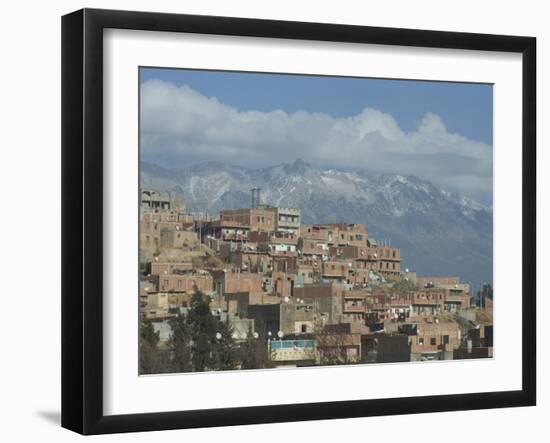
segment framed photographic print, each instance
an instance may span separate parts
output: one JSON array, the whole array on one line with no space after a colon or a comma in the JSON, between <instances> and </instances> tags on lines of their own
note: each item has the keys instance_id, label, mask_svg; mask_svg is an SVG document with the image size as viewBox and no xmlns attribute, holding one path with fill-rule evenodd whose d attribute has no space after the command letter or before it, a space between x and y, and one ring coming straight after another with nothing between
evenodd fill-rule
<instances>
[{"instance_id":1,"label":"framed photographic print","mask_svg":"<svg viewBox=\"0 0 550 443\"><path fill-rule=\"evenodd\" d=\"M92 434L535 405L536 399L535 283L536 237L535 77L536 43L535 38L234 18L84 9L62 17L62 167L63 175L62 426L84 434Z\"/></svg>"}]
</instances>

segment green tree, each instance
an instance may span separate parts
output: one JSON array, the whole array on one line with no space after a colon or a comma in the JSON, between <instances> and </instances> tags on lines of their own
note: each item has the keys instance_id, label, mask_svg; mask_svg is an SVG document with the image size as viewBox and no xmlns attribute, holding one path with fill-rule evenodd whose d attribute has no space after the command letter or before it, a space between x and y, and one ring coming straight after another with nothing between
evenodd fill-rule
<instances>
[{"instance_id":1,"label":"green tree","mask_svg":"<svg viewBox=\"0 0 550 443\"><path fill-rule=\"evenodd\" d=\"M184 315L180 315L170 320L170 324L172 331L170 342L170 346L173 353L173 369L177 372L188 372L192 371L190 342L191 340L191 332L186 318Z\"/></svg>"},{"instance_id":2,"label":"green tree","mask_svg":"<svg viewBox=\"0 0 550 443\"><path fill-rule=\"evenodd\" d=\"M213 364L215 369L220 370L226 370L235 369L238 363L237 348L232 337L233 329L230 324L218 321L216 336L216 342L213 349Z\"/></svg>"},{"instance_id":3,"label":"green tree","mask_svg":"<svg viewBox=\"0 0 550 443\"><path fill-rule=\"evenodd\" d=\"M191 331L191 350L193 371L200 372L210 369L214 369L214 362L212 354L213 349L216 343L216 335L218 327L218 322L211 312L209 302L201 291L196 291L192 298L189 312L187 318L187 323Z\"/></svg>"},{"instance_id":4,"label":"green tree","mask_svg":"<svg viewBox=\"0 0 550 443\"><path fill-rule=\"evenodd\" d=\"M140 367L140 374L149 374L159 372L159 355L158 344L160 340L159 333L154 331L153 325L151 321L145 320L140 323L139 359Z\"/></svg>"},{"instance_id":5,"label":"green tree","mask_svg":"<svg viewBox=\"0 0 550 443\"><path fill-rule=\"evenodd\" d=\"M171 320L172 333L171 344L174 365L177 371L184 372L201 372L209 370L222 370L233 369L238 365L237 350L232 335L232 329L230 325L222 322L212 314L210 307L210 299L196 289L190 304L190 309L186 316L181 315Z\"/></svg>"}]
</instances>

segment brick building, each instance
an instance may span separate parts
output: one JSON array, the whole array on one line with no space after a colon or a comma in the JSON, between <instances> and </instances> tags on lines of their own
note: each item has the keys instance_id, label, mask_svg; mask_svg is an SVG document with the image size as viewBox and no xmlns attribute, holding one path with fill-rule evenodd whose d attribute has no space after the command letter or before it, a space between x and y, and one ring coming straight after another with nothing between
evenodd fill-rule
<instances>
[{"instance_id":1,"label":"brick building","mask_svg":"<svg viewBox=\"0 0 550 443\"><path fill-rule=\"evenodd\" d=\"M232 210L225 210L220 212L220 220L223 222L235 222L249 227L250 231L264 231L271 232L277 230L277 208L269 206L261 206L254 208L248 208Z\"/></svg>"}]
</instances>

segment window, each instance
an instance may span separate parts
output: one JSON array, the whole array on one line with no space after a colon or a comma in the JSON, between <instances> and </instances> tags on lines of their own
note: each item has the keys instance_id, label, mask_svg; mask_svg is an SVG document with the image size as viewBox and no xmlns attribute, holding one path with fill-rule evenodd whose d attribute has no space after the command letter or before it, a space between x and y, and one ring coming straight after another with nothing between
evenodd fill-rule
<instances>
[{"instance_id":1,"label":"window","mask_svg":"<svg viewBox=\"0 0 550 443\"><path fill-rule=\"evenodd\" d=\"M306 333L307 331L307 326L306 324L302 324L301 327L301 331L302 333Z\"/></svg>"},{"instance_id":2,"label":"window","mask_svg":"<svg viewBox=\"0 0 550 443\"><path fill-rule=\"evenodd\" d=\"M418 344L421 346L425 345L424 344L424 338L420 337L419 339L418 337Z\"/></svg>"},{"instance_id":3,"label":"window","mask_svg":"<svg viewBox=\"0 0 550 443\"><path fill-rule=\"evenodd\" d=\"M433 337L431 338L430 339L430 345L435 346L436 344L436 339L437 338Z\"/></svg>"},{"instance_id":4,"label":"window","mask_svg":"<svg viewBox=\"0 0 550 443\"><path fill-rule=\"evenodd\" d=\"M449 335L446 335L442 336L442 342L444 345L448 345L450 343L450 339Z\"/></svg>"}]
</instances>

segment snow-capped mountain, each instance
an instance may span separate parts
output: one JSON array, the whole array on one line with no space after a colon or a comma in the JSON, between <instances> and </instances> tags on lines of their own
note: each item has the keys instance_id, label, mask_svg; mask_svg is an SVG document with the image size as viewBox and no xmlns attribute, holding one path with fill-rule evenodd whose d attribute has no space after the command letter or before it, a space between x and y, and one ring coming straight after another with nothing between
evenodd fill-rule
<instances>
[{"instance_id":1,"label":"snow-capped mountain","mask_svg":"<svg viewBox=\"0 0 550 443\"><path fill-rule=\"evenodd\" d=\"M285 207L297 207L302 210L302 223L356 222L366 224L369 236L401 248L403 260L402 267L417 271L419 275L458 275L461 279L478 285L492 280L492 210L468 198L440 189L429 182L414 176L403 176L387 174L379 175L361 171L319 170L299 159L291 164L284 164L262 169L251 169L214 162L205 163L178 170L166 169L150 163L141 163L141 186L172 192L183 197L189 209L215 214L220 210L250 206L250 188L260 187L262 203Z\"/></svg>"}]
</instances>

